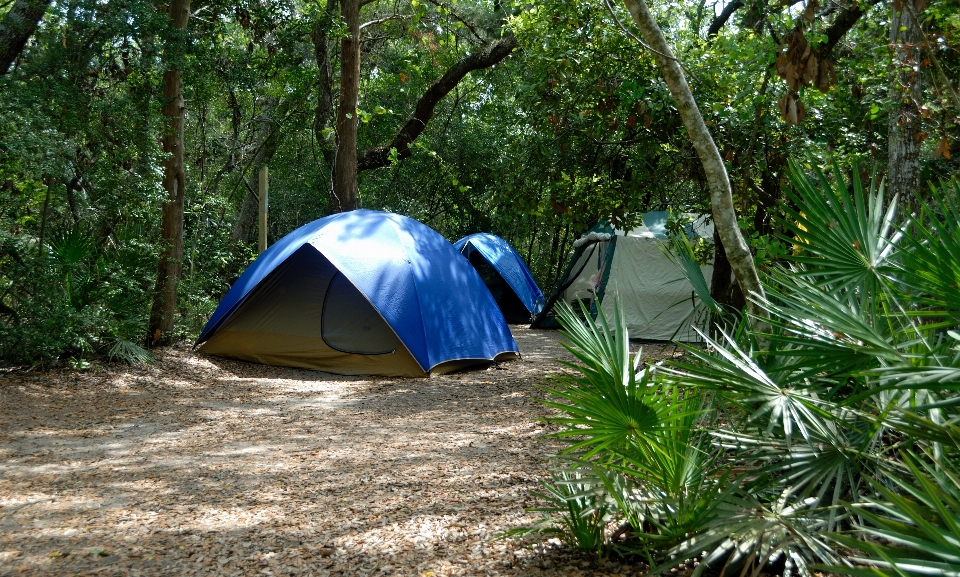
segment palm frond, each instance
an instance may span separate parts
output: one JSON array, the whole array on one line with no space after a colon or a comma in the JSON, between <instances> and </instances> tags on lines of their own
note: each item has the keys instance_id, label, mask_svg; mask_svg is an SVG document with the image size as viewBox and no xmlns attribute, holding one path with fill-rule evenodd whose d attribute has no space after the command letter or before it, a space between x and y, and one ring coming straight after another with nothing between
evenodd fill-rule
<instances>
[{"instance_id":1,"label":"palm frond","mask_svg":"<svg viewBox=\"0 0 960 577\"><path fill-rule=\"evenodd\" d=\"M822 412L816 384L791 372L767 372L748 351L743 351L730 336L721 332L725 344L719 343L702 334L709 347L709 351L687 346L688 354L699 363L678 362L663 370L679 385L719 391L731 402L744 407L749 407L750 422L755 423L765 418L767 426L759 428L768 436L776 433L788 449L797 433L809 442L814 430L824 436L829 434L829 425Z\"/></svg>"},{"instance_id":2,"label":"palm frond","mask_svg":"<svg viewBox=\"0 0 960 577\"><path fill-rule=\"evenodd\" d=\"M855 555L852 560L876 567L873 574L888 575L931 575L960 576L960 477L955 473L957 464L931 458L922 459L912 454L906 454L904 460L913 478L912 483L895 476L889 478L896 490L875 481L870 482L879 495L853 506L869 523L859 527L859 533L869 538L865 540L855 539L847 535L832 535L833 539L856 551L865 551L867 555ZM853 572L829 566L827 570L863 575L862 571Z\"/></svg>"},{"instance_id":3,"label":"palm frond","mask_svg":"<svg viewBox=\"0 0 960 577\"><path fill-rule=\"evenodd\" d=\"M111 347L107 355L111 360L124 362L131 365L144 364L151 364L155 361L153 355L147 350L133 342L123 339L118 338Z\"/></svg>"},{"instance_id":4,"label":"palm frond","mask_svg":"<svg viewBox=\"0 0 960 577\"><path fill-rule=\"evenodd\" d=\"M923 207L919 215L909 217L909 226L911 233L903 236L903 257L898 266L897 276L918 303L931 308L943 315L951 317L955 325L960 318L960 182L955 179L931 188L930 203Z\"/></svg>"},{"instance_id":5,"label":"palm frond","mask_svg":"<svg viewBox=\"0 0 960 577\"><path fill-rule=\"evenodd\" d=\"M529 509L528 511L541 514L541 519L532 525L507 531L504 536L521 536L533 534L553 534L573 548L600 554L606 549L605 530L611 511L602 482L596 479L590 470L572 469L563 468L551 474L551 482L540 481L542 491L533 492L534 496L543 500L547 504Z\"/></svg>"},{"instance_id":6,"label":"palm frond","mask_svg":"<svg viewBox=\"0 0 960 577\"><path fill-rule=\"evenodd\" d=\"M832 182L818 169L814 169L815 179L810 178L797 161L791 161L788 172L789 178L796 191L791 200L803 210L784 209L790 217L781 223L794 234L794 238L783 238L788 242L794 243L799 253L790 259L809 266L801 274L813 276L843 292L857 291L866 299L873 298L878 286L887 284L894 270L892 258L896 253L895 249L903 233L896 225L896 202L891 203L887 209L883 208L883 184L878 186L875 180L870 183L869 191L864 191L856 165L852 170L851 190L843 181L839 167L835 163L832 168L836 177Z\"/></svg>"}]
</instances>

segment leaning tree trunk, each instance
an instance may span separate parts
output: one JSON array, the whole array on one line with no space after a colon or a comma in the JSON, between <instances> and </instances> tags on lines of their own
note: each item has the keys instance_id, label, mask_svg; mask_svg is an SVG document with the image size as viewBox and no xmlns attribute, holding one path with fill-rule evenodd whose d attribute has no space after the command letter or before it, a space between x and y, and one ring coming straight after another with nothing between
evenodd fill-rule
<instances>
[{"instance_id":1,"label":"leaning tree trunk","mask_svg":"<svg viewBox=\"0 0 960 577\"><path fill-rule=\"evenodd\" d=\"M358 102L360 71L359 13L360 0L341 0L341 15L347 27L348 34L341 40L341 66L340 99L336 125L337 137L337 149L334 174L334 192L336 205L331 207L330 213L350 211L357 208L358 185L357 180L357 141L358 119L356 111Z\"/></svg>"},{"instance_id":2,"label":"leaning tree trunk","mask_svg":"<svg viewBox=\"0 0 960 577\"><path fill-rule=\"evenodd\" d=\"M915 206L918 200L917 195L920 189L920 172L919 168L921 116L920 112L921 94L921 75L920 68L922 47L919 27L909 11L902 6L899 12L895 6L891 11L890 28L890 47L893 52L889 92L890 107L888 119L888 165L887 190L891 195L896 195L909 207ZM910 3L914 0L902 0Z\"/></svg>"},{"instance_id":3,"label":"leaning tree trunk","mask_svg":"<svg viewBox=\"0 0 960 577\"><path fill-rule=\"evenodd\" d=\"M0 21L0 76L5 75L9 70L13 62L18 58L29 39L34 33L47 9L51 5L51 0L17 0Z\"/></svg>"},{"instance_id":4,"label":"leaning tree trunk","mask_svg":"<svg viewBox=\"0 0 960 577\"><path fill-rule=\"evenodd\" d=\"M625 0L626 5L644 40L652 49L653 54L680 114L689 137L703 165L711 195L711 202L715 226L722 241L727 258L744 295L752 295L756 298L764 298L764 292L749 248L739 228L733 202L731 184L721 156L698 108L689 86L678 63L644 0ZM756 316L763 316L763 311L753 301L747 299L747 311Z\"/></svg>"},{"instance_id":5,"label":"leaning tree trunk","mask_svg":"<svg viewBox=\"0 0 960 577\"><path fill-rule=\"evenodd\" d=\"M164 247L159 264L151 311L148 338L148 345L169 344L172 336L177 300L177 290L182 269L185 184L184 153L184 101L182 92L181 71L175 61L163 75L163 103L162 113L166 119L162 137L162 149L167 156L163 163L164 170L162 181L167 197L162 209L162 239ZM175 29L182 31L186 29L190 13L190 0L173 0L169 6L171 20ZM168 57L181 51L182 45L166 49ZM181 37L174 42L183 42Z\"/></svg>"}]
</instances>

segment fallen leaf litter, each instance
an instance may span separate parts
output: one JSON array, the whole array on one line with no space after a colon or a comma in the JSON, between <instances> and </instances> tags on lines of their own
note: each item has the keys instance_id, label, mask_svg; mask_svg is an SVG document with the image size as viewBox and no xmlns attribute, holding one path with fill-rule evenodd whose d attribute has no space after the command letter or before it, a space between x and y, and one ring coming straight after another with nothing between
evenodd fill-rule
<instances>
[{"instance_id":1,"label":"fallen leaf litter","mask_svg":"<svg viewBox=\"0 0 960 577\"><path fill-rule=\"evenodd\" d=\"M317 575L405 575L427 577L458 575L599 576L640 574L640 567L588 559L541 537L499 539L499 534L535 520L525 509L538 504L531 493L549 472L548 458L559 446L543 436L545 408L534 401L543 395L534 385L560 369L553 359L570 358L557 341L557 333L512 326L523 360L427 379L343 377L312 371L264 366L199 355L183 347L160 351L156 365L138 368L116 366L91 371L0 372L0 575ZM645 346L654 358L672 353L672 347Z\"/></svg>"}]
</instances>

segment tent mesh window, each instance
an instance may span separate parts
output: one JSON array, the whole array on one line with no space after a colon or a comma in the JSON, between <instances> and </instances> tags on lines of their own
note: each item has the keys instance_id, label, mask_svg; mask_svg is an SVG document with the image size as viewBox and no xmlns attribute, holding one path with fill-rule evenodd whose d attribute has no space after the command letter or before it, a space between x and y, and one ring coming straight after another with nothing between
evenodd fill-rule
<instances>
[{"instance_id":1,"label":"tent mesh window","mask_svg":"<svg viewBox=\"0 0 960 577\"><path fill-rule=\"evenodd\" d=\"M400 345L399 340L382 317L359 291L343 274L338 271L327 288L324 300L321 325L321 335L325 343L333 349L347 353L372 355L393 353Z\"/></svg>"}]
</instances>

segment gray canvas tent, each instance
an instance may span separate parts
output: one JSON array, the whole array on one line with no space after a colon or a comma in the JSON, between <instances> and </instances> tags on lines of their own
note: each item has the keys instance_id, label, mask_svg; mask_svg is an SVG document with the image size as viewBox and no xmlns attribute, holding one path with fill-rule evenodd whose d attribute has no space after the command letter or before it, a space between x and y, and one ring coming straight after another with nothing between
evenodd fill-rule
<instances>
[{"instance_id":1,"label":"gray canvas tent","mask_svg":"<svg viewBox=\"0 0 960 577\"><path fill-rule=\"evenodd\" d=\"M552 316L552 307L561 300L575 305L576 301L585 302L594 317L602 312L612 326L614 303L619 301L632 339L696 341L700 338L690 325L700 321L696 312L699 302L682 272L660 249L668 240L666 229L668 212L649 212L643 214L643 224L631 230L616 229L603 221L575 242L570 261L556 291L531 326L546 328L559 326ZM706 215L687 215L692 221L686 226L688 238L700 237L713 240L713 224ZM702 270L709 287L713 266L704 266Z\"/></svg>"}]
</instances>

